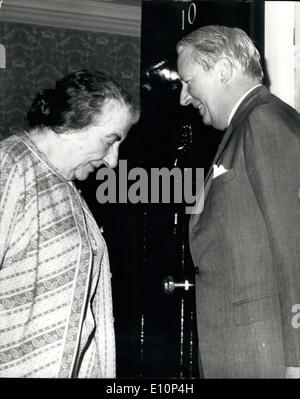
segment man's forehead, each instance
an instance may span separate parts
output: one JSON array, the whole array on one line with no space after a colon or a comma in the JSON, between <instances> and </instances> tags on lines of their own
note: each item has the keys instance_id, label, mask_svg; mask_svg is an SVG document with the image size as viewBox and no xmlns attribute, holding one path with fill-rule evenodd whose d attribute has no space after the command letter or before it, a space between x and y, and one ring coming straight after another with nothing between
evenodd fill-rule
<instances>
[{"instance_id":1,"label":"man's forehead","mask_svg":"<svg viewBox=\"0 0 300 399\"><path fill-rule=\"evenodd\" d=\"M190 73L194 70L195 66L195 63L192 57L192 50L189 48L184 49L178 54L177 63L177 69L180 76L185 75Z\"/></svg>"},{"instance_id":2,"label":"man's forehead","mask_svg":"<svg viewBox=\"0 0 300 399\"><path fill-rule=\"evenodd\" d=\"M178 60L186 59L190 59L192 58L193 50L192 48L188 47L181 47L178 53Z\"/></svg>"}]
</instances>

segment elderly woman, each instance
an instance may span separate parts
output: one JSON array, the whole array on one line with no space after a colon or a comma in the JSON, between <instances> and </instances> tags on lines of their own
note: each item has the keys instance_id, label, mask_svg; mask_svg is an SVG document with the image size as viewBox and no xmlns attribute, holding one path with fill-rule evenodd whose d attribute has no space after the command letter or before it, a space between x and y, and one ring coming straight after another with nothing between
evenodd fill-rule
<instances>
[{"instance_id":1,"label":"elderly woman","mask_svg":"<svg viewBox=\"0 0 300 399\"><path fill-rule=\"evenodd\" d=\"M110 167L115 167L118 159L118 149L132 125L137 122L139 111L132 98L114 81L102 73L83 70L66 76L57 82L55 88L46 90L36 97L27 116L30 129L26 132L14 135L0 142L0 352L0 377L115 377L115 348L109 264L106 244L92 215L73 183L74 179L85 180L88 174L103 163Z\"/></svg>"}]
</instances>

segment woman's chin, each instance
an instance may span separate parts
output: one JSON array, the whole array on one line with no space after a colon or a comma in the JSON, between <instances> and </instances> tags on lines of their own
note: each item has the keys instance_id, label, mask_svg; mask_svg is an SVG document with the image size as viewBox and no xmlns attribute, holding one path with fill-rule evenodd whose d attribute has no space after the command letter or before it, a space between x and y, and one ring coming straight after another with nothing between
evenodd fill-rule
<instances>
[{"instance_id":1,"label":"woman's chin","mask_svg":"<svg viewBox=\"0 0 300 399\"><path fill-rule=\"evenodd\" d=\"M74 174L76 179L81 181L86 180L89 174L90 173L91 173L90 171L84 168L76 170Z\"/></svg>"}]
</instances>

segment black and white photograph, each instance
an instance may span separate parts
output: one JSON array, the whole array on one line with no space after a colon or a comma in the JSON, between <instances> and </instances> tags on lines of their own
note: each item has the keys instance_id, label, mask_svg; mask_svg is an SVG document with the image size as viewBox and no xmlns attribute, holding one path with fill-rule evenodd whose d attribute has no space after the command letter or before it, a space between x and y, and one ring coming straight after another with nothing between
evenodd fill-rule
<instances>
[{"instance_id":1,"label":"black and white photograph","mask_svg":"<svg viewBox=\"0 0 300 399\"><path fill-rule=\"evenodd\" d=\"M300 379L300 1L217 0L1 0L0 9L0 381L91 380L100 382L104 396L146 397L164 394L196 397L206 380Z\"/></svg>"}]
</instances>

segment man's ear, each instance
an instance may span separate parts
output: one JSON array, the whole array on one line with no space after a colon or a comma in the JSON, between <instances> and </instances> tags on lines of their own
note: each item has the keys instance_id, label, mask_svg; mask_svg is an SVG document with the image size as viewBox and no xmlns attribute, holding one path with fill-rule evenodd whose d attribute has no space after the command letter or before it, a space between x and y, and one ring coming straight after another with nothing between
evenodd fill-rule
<instances>
[{"instance_id":1,"label":"man's ear","mask_svg":"<svg viewBox=\"0 0 300 399\"><path fill-rule=\"evenodd\" d=\"M219 73L221 83L225 84L231 80L233 73L233 66L232 62L229 58L225 57L221 57L217 62L217 66Z\"/></svg>"}]
</instances>

